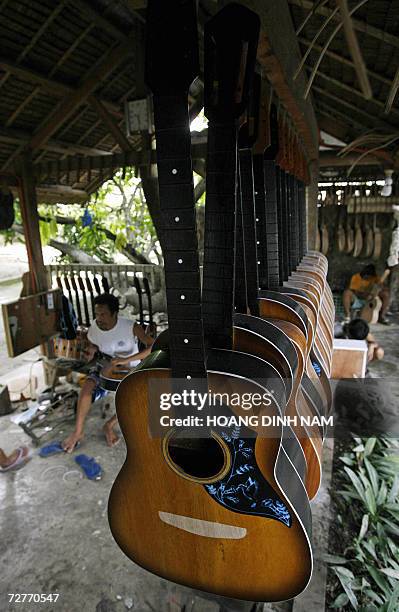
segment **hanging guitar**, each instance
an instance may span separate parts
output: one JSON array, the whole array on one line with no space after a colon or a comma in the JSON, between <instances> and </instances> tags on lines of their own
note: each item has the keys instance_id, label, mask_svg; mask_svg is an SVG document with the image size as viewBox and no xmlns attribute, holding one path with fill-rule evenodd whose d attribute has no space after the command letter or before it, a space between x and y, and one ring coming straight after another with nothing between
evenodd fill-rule
<instances>
[{"instance_id":1,"label":"hanging guitar","mask_svg":"<svg viewBox=\"0 0 399 612\"><path fill-rule=\"evenodd\" d=\"M221 313L224 302L214 301L217 333L212 335L211 348L205 353L200 295L200 282L187 98L189 86L198 73L196 38L195 2L149 0L147 11L147 81L154 94L154 115L157 145L157 157L170 343L168 352L159 351L120 384L117 393L117 414L128 448L127 459L112 488L109 504L109 521L114 538L131 559L160 576L191 587L246 600L270 601L292 598L308 584L312 565L309 539L310 515L304 490L291 463L281 449L281 430L269 439L253 437L242 430L217 428L205 437L189 441L184 431L171 430L160 440L148 436L149 389L158 379L172 386L181 379L188 388L195 379L214 391L255 391L263 388L250 380L250 376L270 382L274 369L255 357L232 351L233 286L225 287L230 309ZM208 117L210 121L209 145L213 157L208 156L208 164L218 163L231 146L234 150L224 182L207 172L207 194L217 204L233 210L236 196L234 156L237 118L242 112L255 58L259 21L253 13L241 5L230 4L205 25L205 71L214 70L213 87L206 95ZM204 278L204 305L213 318L214 272L220 286L227 278L220 280L221 264L207 260L208 271ZM231 244L234 233L234 214L219 229L230 230L228 249L221 251L221 261L228 257L231 271L234 264L234 249ZM281 415L278 401L272 400L267 414ZM283 384L273 381L277 396L283 392ZM212 238L225 240L224 232L215 232ZM242 92L236 91L239 82L245 85ZM210 103L216 114L209 117ZM211 321L207 318L208 341ZM237 581L238 572L244 579Z\"/></svg>"}]
</instances>

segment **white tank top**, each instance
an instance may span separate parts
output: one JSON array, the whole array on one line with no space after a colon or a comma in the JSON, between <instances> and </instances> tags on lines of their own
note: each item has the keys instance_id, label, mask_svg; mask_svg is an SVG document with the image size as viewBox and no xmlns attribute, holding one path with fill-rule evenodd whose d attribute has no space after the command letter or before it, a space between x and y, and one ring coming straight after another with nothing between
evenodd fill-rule
<instances>
[{"instance_id":1,"label":"white tank top","mask_svg":"<svg viewBox=\"0 0 399 612\"><path fill-rule=\"evenodd\" d=\"M118 317L117 323L112 329L105 331L99 328L95 320L91 325L88 331L87 337L90 342L98 347L100 351L114 357L123 357L134 354L138 352L138 346L137 339L133 334L133 328L136 322L125 318ZM130 367L134 367L140 363L139 359L130 362Z\"/></svg>"}]
</instances>

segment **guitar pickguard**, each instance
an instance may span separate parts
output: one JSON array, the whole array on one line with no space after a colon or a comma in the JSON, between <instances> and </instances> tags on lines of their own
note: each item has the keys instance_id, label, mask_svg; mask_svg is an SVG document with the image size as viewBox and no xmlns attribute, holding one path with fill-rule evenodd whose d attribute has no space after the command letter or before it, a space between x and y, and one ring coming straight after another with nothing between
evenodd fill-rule
<instances>
[{"instance_id":1,"label":"guitar pickguard","mask_svg":"<svg viewBox=\"0 0 399 612\"><path fill-rule=\"evenodd\" d=\"M255 461L255 438L241 438L239 429L235 429L227 434L226 431L219 432L230 450L232 459L231 468L224 478L214 484L204 485L206 490L213 499L230 510L241 513L262 516L278 520L288 527L292 526L292 517L286 506L265 479Z\"/></svg>"}]
</instances>

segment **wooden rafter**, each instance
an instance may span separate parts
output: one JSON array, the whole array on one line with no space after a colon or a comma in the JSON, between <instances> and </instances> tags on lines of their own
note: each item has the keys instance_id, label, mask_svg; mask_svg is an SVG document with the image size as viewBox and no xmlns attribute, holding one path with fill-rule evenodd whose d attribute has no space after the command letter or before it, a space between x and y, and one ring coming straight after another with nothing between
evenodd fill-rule
<instances>
[{"instance_id":1,"label":"wooden rafter","mask_svg":"<svg viewBox=\"0 0 399 612\"><path fill-rule=\"evenodd\" d=\"M353 18L352 20L354 28L359 31L385 42L395 47L399 48L399 38L383 30L373 26L365 22ZM307 0L288 0L290 4L297 6L302 9L309 10L314 10L314 2ZM315 9L315 13L322 16L327 17L331 16L332 10L323 6ZM340 20L339 15L332 18L336 21Z\"/></svg>"},{"instance_id":2,"label":"wooden rafter","mask_svg":"<svg viewBox=\"0 0 399 612\"><path fill-rule=\"evenodd\" d=\"M53 93L58 96L66 97L76 92L78 88L66 84L53 78L49 78L29 68L19 66L16 63L4 58L0 58L0 69L1 69L8 73L13 74L22 80L25 80L39 85L44 89ZM121 116L122 114L119 106L107 100L100 99L109 111Z\"/></svg>"},{"instance_id":3,"label":"wooden rafter","mask_svg":"<svg viewBox=\"0 0 399 612\"><path fill-rule=\"evenodd\" d=\"M88 147L75 143L58 140L50 139L44 147L45 150L63 154L103 155L107 155L108 152L95 147ZM0 127L0 140L19 145L26 146L30 140L32 135L30 133L14 128Z\"/></svg>"},{"instance_id":4,"label":"wooden rafter","mask_svg":"<svg viewBox=\"0 0 399 612\"><path fill-rule=\"evenodd\" d=\"M51 116L42 124L29 143L30 148L35 149L42 147L47 141L67 120L75 111L75 110L85 102L90 94L96 89L101 81L107 78L110 73L130 54L134 51L132 39L122 43L110 50L94 68L92 69L73 94L59 104Z\"/></svg>"},{"instance_id":5,"label":"wooden rafter","mask_svg":"<svg viewBox=\"0 0 399 612\"><path fill-rule=\"evenodd\" d=\"M325 96L332 100L336 104L340 105L346 108L354 113L355 117L359 118L360 116L364 117L374 126L387 131L388 132L393 132L396 128L379 119L365 111L359 108L359 107L336 95L331 92L314 85L313 86L313 91ZM348 121L352 121L353 119L351 115L347 116Z\"/></svg>"},{"instance_id":6,"label":"wooden rafter","mask_svg":"<svg viewBox=\"0 0 399 612\"><path fill-rule=\"evenodd\" d=\"M337 4L339 8L347 45L353 60L358 80L365 98L369 100L373 95L368 76L366 65L364 61L356 34L354 29L353 20L349 11L347 0L336 0Z\"/></svg>"},{"instance_id":7,"label":"wooden rafter","mask_svg":"<svg viewBox=\"0 0 399 612\"><path fill-rule=\"evenodd\" d=\"M326 52L326 56L341 64L348 66L354 69L354 63L347 58L332 51L328 50ZM368 68L367 70L370 77L371 77L386 85L391 86L391 80L385 76L379 73L374 72ZM298 39L300 43L304 44L305 46L309 47L311 43L306 39L300 36ZM318 52L322 52L322 46L313 43L313 50Z\"/></svg>"},{"instance_id":8,"label":"wooden rafter","mask_svg":"<svg viewBox=\"0 0 399 612\"><path fill-rule=\"evenodd\" d=\"M21 62L28 54L35 45L40 38L59 14L64 8L68 0L61 0L58 4L50 14L46 20L42 25L32 37L29 43L23 50L17 59L17 63Z\"/></svg>"},{"instance_id":9,"label":"wooden rafter","mask_svg":"<svg viewBox=\"0 0 399 612\"><path fill-rule=\"evenodd\" d=\"M42 25L32 37L28 45L26 45L22 51L18 56L16 60L16 64L20 63L33 47L49 26L63 9L65 5L68 0L62 0L57 7L56 6ZM7 72L5 76L0 83L0 88L8 79L11 74Z\"/></svg>"},{"instance_id":10,"label":"wooden rafter","mask_svg":"<svg viewBox=\"0 0 399 612\"><path fill-rule=\"evenodd\" d=\"M36 176L50 176L65 173L66 171L73 172L78 170L82 172L89 170L99 171L104 170L114 170L120 167L149 165L156 162L156 154L155 150L135 150L131 149L125 152L115 153L102 156L90 156L45 162L41 162L34 165L34 171ZM194 139L192 146L192 153L193 159L204 159L206 156L206 145L201 137L197 143Z\"/></svg>"},{"instance_id":11,"label":"wooden rafter","mask_svg":"<svg viewBox=\"0 0 399 612\"><path fill-rule=\"evenodd\" d=\"M107 32L114 38L120 42L126 42L126 35L105 16L106 10L104 14L102 14L97 10L88 2L85 0L70 0L73 5L83 14L90 18L90 20L94 23L99 27Z\"/></svg>"},{"instance_id":12,"label":"wooden rafter","mask_svg":"<svg viewBox=\"0 0 399 612\"><path fill-rule=\"evenodd\" d=\"M391 86L390 90L385 107L385 113L388 114L393 111L392 107L399 89L399 68L398 68Z\"/></svg>"},{"instance_id":13,"label":"wooden rafter","mask_svg":"<svg viewBox=\"0 0 399 612\"><path fill-rule=\"evenodd\" d=\"M348 85L343 82L333 78L326 74L322 72L318 71L317 76L329 83L335 87L344 90L350 94L355 95L363 99L363 94L358 90ZM368 102L377 106L384 111L386 106L380 101L376 99L373 99ZM392 115L399 117L399 111L392 109ZM389 126L387 123L385 126L392 130L398 129L394 126ZM358 112L363 112L360 108ZM374 121L378 118L374 116Z\"/></svg>"},{"instance_id":14,"label":"wooden rafter","mask_svg":"<svg viewBox=\"0 0 399 612\"><path fill-rule=\"evenodd\" d=\"M324 113L330 118L335 115L339 117L345 123L348 128L355 126L359 131L364 132L369 130L369 126L351 117L349 119L348 114L337 108L335 104L331 104L324 100L318 100L317 105L317 112L323 112L324 107ZM349 120L352 125L347 124ZM319 108L322 107L322 110Z\"/></svg>"},{"instance_id":15,"label":"wooden rafter","mask_svg":"<svg viewBox=\"0 0 399 612\"><path fill-rule=\"evenodd\" d=\"M353 154L344 156L344 157L338 156L333 152L327 151L323 151L320 153L319 164L320 167L349 167L358 160L359 154ZM359 161L357 165L367 166L374 165L379 165L384 162L394 164L392 157L390 155L384 160L372 154L366 156Z\"/></svg>"},{"instance_id":16,"label":"wooden rafter","mask_svg":"<svg viewBox=\"0 0 399 612\"><path fill-rule=\"evenodd\" d=\"M126 137L121 130L119 126L113 119L104 106L93 96L89 96L89 100L96 112L103 121L107 127L109 132L112 136L123 152L131 149L131 145Z\"/></svg>"}]
</instances>

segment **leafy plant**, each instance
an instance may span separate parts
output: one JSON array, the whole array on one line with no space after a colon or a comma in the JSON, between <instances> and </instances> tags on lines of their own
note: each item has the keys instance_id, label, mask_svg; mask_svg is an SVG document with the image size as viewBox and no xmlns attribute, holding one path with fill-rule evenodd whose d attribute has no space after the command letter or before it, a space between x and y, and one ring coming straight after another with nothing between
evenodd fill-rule
<instances>
[{"instance_id":1,"label":"leafy plant","mask_svg":"<svg viewBox=\"0 0 399 612\"><path fill-rule=\"evenodd\" d=\"M337 515L337 535L335 539L337 550L326 558L330 568L331 584L328 609L357 610L364 612L397 612L399 608L399 446L398 440L386 438L353 439L351 447L339 457L339 465L335 475L335 488L332 495Z\"/></svg>"}]
</instances>

